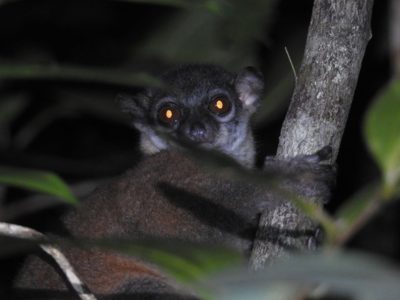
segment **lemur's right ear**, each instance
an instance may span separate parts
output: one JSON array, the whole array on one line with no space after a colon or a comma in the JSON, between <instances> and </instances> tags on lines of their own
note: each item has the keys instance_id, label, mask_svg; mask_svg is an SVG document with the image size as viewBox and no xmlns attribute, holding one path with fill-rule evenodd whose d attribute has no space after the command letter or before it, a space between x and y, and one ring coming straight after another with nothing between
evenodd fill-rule
<instances>
[{"instance_id":1,"label":"lemur's right ear","mask_svg":"<svg viewBox=\"0 0 400 300\"><path fill-rule=\"evenodd\" d=\"M131 96L126 94L121 94L117 95L116 100L115 100L118 104L123 112L128 113L135 119L144 119L148 113L150 108L150 94L146 91L147 92L136 94L135 96Z\"/></svg>"},{"instance_id":2,"label":"lemur's right ear","mask_svg":"<svg viewBox=\"0 0 400 300\"><path fill-rule=\"evenodd\" d=\"M125 94L121 94L117 95L116 100L122 111L131 115L133 119L133 124L137 129L142 130L144 125L148 124L149 119L150 101L150 91L145 91L147 92L137 94L133 97Z\"/></svg>"},{"instance_id":3,"label":"lemur's right ear","mask_svg":"<svg viewBox=\"0 0 400 300\"><path fill-rule=\"evenodd\" d=\"M238 94L239 99L242 103L244 108L248 110L250 113L254 113L258 107L261 98L263 93L264 87L264 81L262 73L253 67L248 67L239 72L235 80L235 88Z\"/></svg>"}]
</instances>

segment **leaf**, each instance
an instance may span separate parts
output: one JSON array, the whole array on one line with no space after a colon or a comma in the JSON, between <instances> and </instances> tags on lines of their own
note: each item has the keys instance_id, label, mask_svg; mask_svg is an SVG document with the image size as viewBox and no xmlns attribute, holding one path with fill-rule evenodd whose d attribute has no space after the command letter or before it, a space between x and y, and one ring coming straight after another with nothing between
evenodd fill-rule
<instances>
[{"instance_id":1,"label":"leaf","mask_svg":"<svg viewBox=\"0 0 400 300\"><path fill-rule=\"evenodd\" d=\"M204 279L233 266L243 265L244 261L243 256L236 251L226 248L214 245L200 244L175 240L157 239L152 238L148 239L126 240L107 239L101 240L74 240L66 240L59 241L75 244L81 247L96 247L114 250L120 253L134 256L154 264L177 281L190 288L195 289L197 293L202 295L204 299L209 297L209 291L201 284Z\"/></svg>"},{"instance_id":2,"label":"leaf","mask_svg":"<svg viewBox=\"0 0 400 300\"><path fill-rule=\"evenodd\" d=\"M249 3L237 0L233 1L206 1L196 9L180 10L176 15L157 29L143 45L139 47L136 54L141 57L148 58L156 58L164 61L176 63L198 62L215 63L235 69L247 64L253 64L255 60L255 47L260 40L264 40L264 34L275 0L254 0Z\"/></svg>"},{"instance_id":3,"label":"leaf","mask_svg":"<svg viewBox=\"0 0 400 300\"><path fill-rule=\"evenodd\" d=\"M170 138L166 134L165 137L181 146L184 151L194 159L198 160L204 167L208 167L210 172L217 172L227 178L239 180L264 186L278 195L282 196L298 208L302 212L313 220L319 223L325 231L327 243L333 242L339 233L338 229L334 221L323 209L319 204L311 202L299 195L280 185L281 181L286 181L297 176L294 174L285 174L272 168L265 168L263 171L247 169L241 165L231 157L217 151L211 150L207 150L197 147L185 142Z\"/></svg>"},{"instance_id":4,"label":"leaf","mask_svg":"<svg viewBox=\"0 0 400 300\"><path fill-rule=\"evenodd\" d=\"M289 100L293 89L293 83L292 74L288 74L283 78L278 81L269 91L265 96L261 102L261 106L260 107L253 118L254 123L257 125L263 125L263 126L276 120L276 116L280 115L279 112L286 110L288 105L288 98Z\"/></svg>"},{"instance_id":5,"label":"leaf","mask_svg":"<svg viewBox=\"0 0 400 300\"><path fill-rule=\"evenodd\" d=\"M158 240L118 241L100 242L100 245L108 247L126 254L132 254L139 257L154 263L182 282L191 283L199 280L228 266L237 264L242 261L242 257L237 252L224 248L207 245L199 245L187 242L164 240Z\"/></svg>"},{"instance_id":6,"label":"leaf","mask_svg":"<svg viewBox=\"0 0 400 300\"><path fill-rule=\"evenodd\" d=\"M369 149L375 158L383 173L384 181L386 188L386 195L390 197L395 186L400 181L400 80L395 80L387 87L375 101L370 108L367 114L364 129Z\"/></svg>"},{"instance_id":7,"label":"leaf","mask_svg":"<svg viewBox=\"0 0 400 300\"><path fill-rule=\"evenodd\" d=\"M35 115L22 126L19 129L14 135L12 142L13 147L17 149L24 149L38 136L41 131L50 126L52 122L53 122L62 116L67 114L69 112L61 108L64 108L60 105L54 106L54 105L46 108L41 111L36 115Z\"/></svg>"},{"instance_id":8,"label":"leaf","mask_svg":"<svg viewBox=\"0 0 400 300\"><path fill-rule=\"evenodd\" d=\"M0 127L4 126L9 127L11 122L17 117L21 114L22 110L27 106L27 98L22 95L12 95L14 96L6 97L2 96L2 98L0 102Z\"/></svg>"},{"instance_id":9,"label":"leaf","mask_svg":"<svg viewBox=\"0 0 400 300\"><path fill-rule=\"evenodd\" d=\"M51 126L52 122L64 117L86 114L101 118L103 120L109 120L115 123L122 124L126 126L130 125L131 121L128 116L123 115L120 110L114 102L108 100L115 95L104 96L104 94L76 92L72 93L67 91L60 91L58 94L58 101L48 106L37 113L23 123L14 134L12 141L12 146L17 149L24 149L45 129Z\"/></svg>"},{"instance_id":10,"label":"leaf","mask_svg":"<svg viewBox=\"0 0 400 300\"><path fill-rule=\"evenodd\" d=\"M333 218L317 203L313 203L304 198L299 196L292 193L287 193L285 190L279 189L276 190L284 195L287 195L286 199L289 201L297 208L308 217L320 224L322 228L325 233L325 244L329 245L333 244L339 233L339 229L336 225Z\"/></svg>"},{"instance_id":11,"label":"leaf","mask_svg":"<svg viewBox=\"0 0 400 300\"><path fill-rule=\"evenodd\" d=\"M15 168L0 166L0 184L8 185L28 189L34 191L51 195L56 197L66 202L71 204L75 204L78 202L77 200L68 187L58 176L50 172L26 169L19 168Z\"/></svg>"},{"instance_id":12,"label":"leaf","mask_svg":"<svg viewBox=\"0 0 400 300\"><path fill-rule=\"evenodd\" d=\"M189 7L192 5L196 4L195 3L194 1L184 0L115 0L113 1L128 2L135 4L137 3L142 4L157 5L161 5L177 7L183 7L181 8Z\"/></svg>"},{"instance_id":13,"label":"leaf","mask_svg":"<svg viewBox=\"0 0 400 300\"><path fill-rule=\"evenodd\" d=\"M17 80L36 79L64 80L81 81L96 82L110 84L129 86L160 86L161 84L158 79L145 73L133 73L123 72L116 70L112 70L96 68L92 68L52 65L37 65L5 64L0 64L0 79Z\"/></svg>"},{"instance_id":14,"label":"leaf","mask_svg":"<svg viewBox=\"0 0 400 300\"><path fill-rule=\"evenodd\" d=\"M0 102L0 148L9 146L11 138L11 132L10 134L11 126L12 122L22 114L27 105L27 98L20 94L19 95L3 96Z\"/></svg>"},{"instance_id":15,"label":"leaf","mask_svg":"<svg viewBox=\"0 0 400 300\"><path fill-rule=\"evenodd\" d=\"M379 199L377 196L380 191L380 187L378 183L369 184L361 190L357 192L354 196L347 200L338 210L336 214L336 218L341 226L347 227L355 223L359 217L368 209L373 207Z\"/></svg>"},{"instance_id":16,"label":"leaf","mask_svg":"<svg viewBox=\"0 0 400 300\"><path fill-rule=\"evenodd\" d=\"M303 299L306 291L316 291L340 295L354 299L397 300L400 294L400 272L388 263L375 257L361 254L339 252L328 255L319 254L292 256L291 258L276 262L260 272L250 272L244 268L222 274L207 281L209 287L216 295L215 299L243 299L250 300L273 299ZM297 297L288 298L288 291L292 293L297 290ZM276 292L272 298L272 291Z\"/></svg>"}]
</instances>

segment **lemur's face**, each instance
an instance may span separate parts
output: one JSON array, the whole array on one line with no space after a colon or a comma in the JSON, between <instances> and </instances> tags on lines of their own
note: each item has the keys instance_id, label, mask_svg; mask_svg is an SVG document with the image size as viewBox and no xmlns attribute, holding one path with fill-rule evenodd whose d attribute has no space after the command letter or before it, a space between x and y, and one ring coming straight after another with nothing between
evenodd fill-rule
<instances>
[{"instance_id":1,"label":"lemur's face","mask_svg":"<svg viewBox=\"0 0 400 300\"><path fill-rule=\"evenodd\" d=\"M247 128L249 114L245 111L234 87L234 76L226 72L217 72L212 68L188 68L167 73L164 77L164 81L167 86L167 90L156 91L152 98L150 109L149 120L157 131L171 136L176 139L195 144L205 148L218 149L226 145L232 144Z\"/></svg>"},{"instance_id":2,"label":"lemur's face","mask_svg":"<svg viewBox=\"0 0 400 300\"><path fill-rule=\"evenodd\" d=\"M134 124L142 133L152 145L150 152L170 148L176 140L188 143L208 149L220 150L225 152L245 138L248 133L248 125L251 114L255 111L262 89L262 80L254 71L246 70L246 75L236 76L216 66L196 65L189 65L169 72L161 76L166 88L160 89L154 89L133 99L133 104L125 104L126 110L134 114Z\"/></svg>"},{"instance_id":3,"label":"lemur's face","mask_svg":"<svg viewBox=\"0 0 400 300\"><path fill-rule=\"evenodd\" d=\"M233 135L238 130L237 125L244 122L237 122L242 110L241 104L236 101L237 97L222 89L215 89L206 92L203 96L198 97L193 94L166 94L152 104L151 113L151 119L157 131L166 133L177 139L181 139L197 145L201 145L205 147L214 147L220 144L226 144L229 137Z\"/></svg>"}]
</instances>

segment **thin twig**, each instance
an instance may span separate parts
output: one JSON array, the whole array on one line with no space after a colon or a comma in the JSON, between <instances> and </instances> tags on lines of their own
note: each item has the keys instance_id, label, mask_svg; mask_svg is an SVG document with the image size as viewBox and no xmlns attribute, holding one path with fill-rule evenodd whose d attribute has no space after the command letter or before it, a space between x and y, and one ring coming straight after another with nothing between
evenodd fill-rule
<instances>
[{"instance_id":1,"label":"thin twig","mask_svg":"<svg viewBox=\"0 0 400 300\"><path fill-rule=\"evenodd\" d=\"M80 279L77 275L74 269L68 260L60 250L56 246L42 243L38 245L41 249L53 258L60 268L81 300L96 300L96 297L92 294L84 283ZM8 236L13 237L29 240L47 240L47 237L43 234L33 229L26 227L18 225L8 223L0 222L0 234Z\"/></svg>"},{"instance_id":2,"label":"thin twig","mask_svg":"<svg viewBox=\"0 0 400 300\"><path fill-rule=\"evenodd\" d=\"M297 79L298 79L296 70L294 66L293 62L286 46L285 45L284 49L290 64L295 79L295 83L297 83Z\"/></svg>"}]
</instances>

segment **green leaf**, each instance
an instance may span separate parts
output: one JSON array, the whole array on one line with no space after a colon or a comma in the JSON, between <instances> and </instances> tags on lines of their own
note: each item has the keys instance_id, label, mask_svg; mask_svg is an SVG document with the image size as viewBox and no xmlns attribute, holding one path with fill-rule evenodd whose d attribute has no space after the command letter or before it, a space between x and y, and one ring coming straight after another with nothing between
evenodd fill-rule
<instances>
[{"instance_id":1,"label":"green leaf","mask_svg":"<svg viewBox=\"0 0 400 300\"><path fill-rule=\"evenodd\" d=\"M207 245L199 245L186 242L166 240L148 240L146 241L140 240L138 241L116 241L106 242L106 246L126 254L131 254L139 257L154 263L182 282L189 283L195 282L228 266L235 265L242 261L242 256L234 251L224 248Z\"/></svg>"},{"instance_id":2,"label":"green leaf","mask_svg":"<svg viewBox=\"0 0 400 300\"><path fill-rule=\"evenodd\" d=\"M345 202L339 209L336 214L336 219L339 223L341 225L342 229L352 225L365 211L375 206L377 201L378 203L379 201L380 186L379 183L369 184Z\"/></svg>"},{"instance_id":3,"label":"green leaf","mask_svg":"<svg viewBox=\"0 0 400 300\"><path fill-rule=\"evenodd\" d=\"M2 96L0 103L0 128L3 127L10 127L10 123L16 119L27 105L27 98L20 94L16 95L15 95L7 97Z\"/></svg>"},{"instance_id":4,"label":"green leaf","mask_svg":"<svg viewBox=\"0 0 400 300\"><path fill-rule=\"evenodd\" d=\"M396 80L391 83L381 94L371 106L367 114L364 128L369 149L375 158L384 175L384 181L387 198L391 196L396 185L400 179L400 81Z\"/></svg>"},{"instance_id":5,"label":"green leaf","mask_svg":"<svg viewBox=\"0 0 400 300\"><path fill-rule=\"evenodd\" d=\"M319 223L323 229L325 233L325 244L329 245L333 244L339 233L339 230L335 223L333 219L319 204L308 201L302 197L292 193L288 193L284 190L281 189L280 191L283 195L287 195L286 199L289 201L297 208L307 216L313 220Z\"/></svg>"},{"instance_id":6,"label":"green leaf","mask_svg":"<svg viewBox=\"0 0 400 300\"><path fill-rule=\"evenodd\" d=\"M151 59L155 57L161 60L176 63L198 62L215 63L225 66L231 69L236 69L247 64L252 64L256 61L255 53L256 46L264 37L267 23L273 10L276 0L252 0L250 6L248 2L236 0L232 1L210 0L204 2L195 9L182 10L160 26L156 30L137 50L136 54L141 57Z\"/></svg>"},{"instance_id":7,"label":"green leaf","mask_svg":"<svg viewBox=\"0 0 400 300\"><path fill-rule=\"evenodd\" d=\"M77 200L68 187L58 176L50 172L18 168L15 168L0 166L0 184L8 185L28 189L34 191L51 195L56 197L68 203L72 204L76 204Z\"/></svg>"},{"instance_id":8,"label":"green leaf","mask_svg":"<svg viewBox=\"0 0 400 300\"><path fill-rule=\"evenodd\" d=\"M115 1L126 2L130 2L134 4L138 3L139 4L158 5L163 5L167 6L180 7L184 8L194 4L194 2L193 1L183 0L113 0Z\"/></svg>"},{"instance_id":9,"label":"green leaf","mask_svg":"<svg viewBox=\"0 0 400 300\"><path fill-rule=\"evenodd\" d=\"M345 298L355 299L398 300L400 293L400 272L389 263L375 257L362 254L334 252L329 255L318 254L293 256L289 259L278 261L259 272L250 272L244 268L220 274L217 278L212 278L207 282L210 289L214 290L216 295L215 299L227 299L231 300L242 299L250 300L273 299L300 299L307 298L305 293L314 291L324 298L326 294L341 295ZM334 297L326 297L330 299L337 299Z\"/></svg>"},{"instance_id":10,"label":"green leaf","mask_svg":"<svg viewBox=\"0 0 400 300\"><path fill-rule=\"evenodd\" d=\"M202 163L202 166L209 167L211 172L216 172L232 179L239 179L245 182L249 182L267 187L271 191L282 196L296 206L299 210L312 219L320 223L324 230L326 235L326 240L328 244L334 241L339 233L338 229L334 221L323 209L319 204L313 203L281 186L282 180L288 180L291 175L283 174L273 169L266 169L262 171L254 170L250 170L242 166L232 158L220 152L211 150L205 150L172 138L172 141L182 146L182 149L195 159Z\"/></svg>"},{"instance_id":11,"label":"green leaf","mask_svg":"<svg viewBox=\"0 0 400 300\"><path fill-rule=\"evenodd\" d=\"M0 103L0 148L6 147L10 146L11 136L11 125L14 120L19 117L26 107L28 102L26 97L21 94L9 96L2 96Z\"/></svg>"},{"instance_id":12,"label":"green leaf","mask_svg":"<svg viewBox=\"0 0 400 300\"><path fill-rule=\"evenodd\" d=\"M265 96L261 102L261 105L252 119L256 125L265 125L272 122L276 120L276 116L281 112L287 109L288 103L288 98L289 100L292 93L294 84L293 83L293 75L289 73L283 78L278 81L269 91Z\"/></svg>"},{"instance_id":13,"label":"green leaf","mask_svg":"<svg viewBox=\"0 0 400 300\"><path fill-rule=\"evenodd\" d=\"M201 294L203 299L208 299L210 291L203 285L203 281L207 278L229 268L243 265L244 261L243 256L236 251L226 248L220 246L200 244L175 240L158 239L151 238L147 239L127 240L106 239L100 240L62 240L61 243L65 242L69 243L76 244L80 247L96 247L110 249L126 255L131 255L139 258L154 264L177 281Z\"/></svg>"},{"instance_id":14,"label":"green leaf","mask_svg":"<svg viewBox=\"0 0 400 300\"><path fill-rule=\"evenodd\" d=\"M84 81L129 86L160 86L161 84L158 79L145 73L131 73L114 70L68 66L50 65L36 65L4 64L0 64L0 79L18 80L35 79L33 80L42 79L61 80Z\"/></svg>"}]
</instances>

